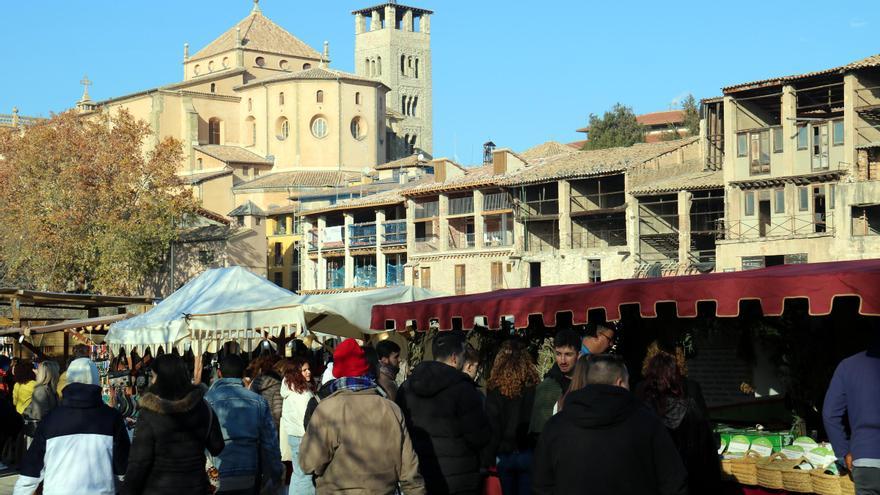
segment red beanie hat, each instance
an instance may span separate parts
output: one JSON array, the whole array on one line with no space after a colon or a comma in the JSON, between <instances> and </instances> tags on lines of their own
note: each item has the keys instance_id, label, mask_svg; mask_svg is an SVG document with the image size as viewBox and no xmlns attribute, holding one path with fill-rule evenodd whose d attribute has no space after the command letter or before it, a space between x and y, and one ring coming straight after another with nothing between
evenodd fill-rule
<instances>
[{"instance_id":1,"label":"red beanie hat","mask_svg":"<svg viewBox=\"0 0 880 495\"><path fill-rule=\"evenodd\" d=\"M357 343L355 339L349 338L342 342L335 350L333 355L334 359L333 364L333 376L336 378L360 376L366 375L369 370L369 366L364 354L363 350Z\"/></svg>"}]
</instances>

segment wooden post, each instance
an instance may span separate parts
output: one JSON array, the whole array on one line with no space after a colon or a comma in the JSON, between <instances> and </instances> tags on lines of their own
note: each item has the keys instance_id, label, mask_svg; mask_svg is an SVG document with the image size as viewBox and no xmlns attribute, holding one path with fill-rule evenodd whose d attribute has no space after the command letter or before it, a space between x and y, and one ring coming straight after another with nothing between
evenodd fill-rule
<instances>
[{"instance_id":1,"label":"wooden post","mask_svg":"<svg viewBox=\"0 0 880 495\"><path fill-rule=\"evenodd\" d=\"M69 343L70 345L70 335L69 330L63 330L63 355L65 370L67 365L70 354Z\"/></svg>"}]
</instances>

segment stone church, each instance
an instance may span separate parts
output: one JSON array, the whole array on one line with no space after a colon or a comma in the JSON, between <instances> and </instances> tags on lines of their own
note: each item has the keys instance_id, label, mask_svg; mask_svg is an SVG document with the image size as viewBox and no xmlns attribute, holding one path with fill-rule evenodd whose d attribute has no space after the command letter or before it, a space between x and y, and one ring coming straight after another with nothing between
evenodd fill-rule
<instances>
[{"instance_id":1,"label":"stone church","mask_svg":"<svg viewBox=\"0 0 880 495\"><path fill-rule=\"evenodd\" d=\"M391 2L352 12L355 18L355 68L353 73L331 68L328 42L317 51L269 19L255 0L250 14L206 46L193 53L184 45L182 81L103 101L91 101L87 87L76 108L85 115L124 108L153 127L155 143L168 136L182 140L185 157L178 172L208 210L224 215L250 201L264 211L289 205L297 190L342 186L381 164L416 153L432 155L432 130L430 24L431 11Z\"/></svg>"}]
</instances>

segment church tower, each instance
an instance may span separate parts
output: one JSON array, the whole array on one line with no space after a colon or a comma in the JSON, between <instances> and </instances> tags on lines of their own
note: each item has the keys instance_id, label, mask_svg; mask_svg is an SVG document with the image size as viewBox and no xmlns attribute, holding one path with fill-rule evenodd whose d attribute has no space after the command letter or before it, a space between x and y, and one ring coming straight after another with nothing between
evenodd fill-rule
<instances>
[{"instance_id":1,"label":"church tower","mask_svg":"<svg viewBox=\"0 0 880 495\"><path fill-rule=\"evenodd\" d=\"M432 72L430 38L430 17L433 11L401 5L393 1L352 12L355 17L355 63L357 75L378 80L392 89L387 95L386 110L390 124L386 140L387 158L394 159L416 153L432 154L433 142L432 109Z\"/></svg>"}]
</instances>

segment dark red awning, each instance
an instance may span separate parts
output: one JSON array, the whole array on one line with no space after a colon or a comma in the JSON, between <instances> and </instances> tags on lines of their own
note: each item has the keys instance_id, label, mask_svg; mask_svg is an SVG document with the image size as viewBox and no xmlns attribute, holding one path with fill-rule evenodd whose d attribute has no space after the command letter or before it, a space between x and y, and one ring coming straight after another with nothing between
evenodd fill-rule
<instances>
[{"instance_id":1,"label":"dark red awning","mask_svg":"<svg viewBox=\"0 0 880 495\"><path fill-rule=\"evenodd\" d=\"M463 329L473 329L475 318L486 318L489 328L500 328L502 317L513 317L515 327L527 327L529 315L541 315L546 326L555 326L557 313L571 312L574 324L586 324L589 309L604 309L607 321L619 320L621 305L638 305L642 317L656 317L656 304L667 302L676 303L678 317L697 317L697 302L707 301L715 303L717 317L738 317L741 300L759 300L764 314L770 316L782 315L785 299L808 299L810 315L829 315L835 297L854 296L861 298L859 313L865 315L880 316L880 260L851 261L789 265L740 272L643 279L627 279L596 283L505 290L462 296L442 297L413 302L373 307L371 329L381 331L392 327L403 332L409 320L414 320L419 330L426 330L431 320L438 320L440 330L452 329L452 318L461 318Z\"/></svg>"}]
</instances>

